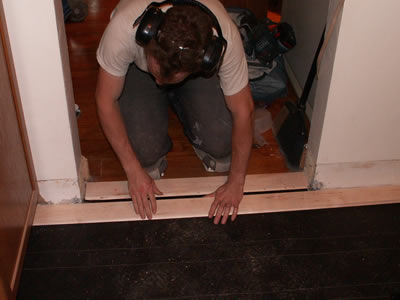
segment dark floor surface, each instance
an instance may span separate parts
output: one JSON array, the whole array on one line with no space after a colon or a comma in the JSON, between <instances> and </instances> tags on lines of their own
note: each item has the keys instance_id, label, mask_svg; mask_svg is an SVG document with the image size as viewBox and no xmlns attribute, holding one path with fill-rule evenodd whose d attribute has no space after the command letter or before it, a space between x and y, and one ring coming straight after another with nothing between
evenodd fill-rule
<instances>
[{"instance_id":1,"label":"dark floor surface","mask_svg":"<svg viewBox=\"0 0 400 300\"><path fill-rule=\"evenodd\" d=\"M17 300L130 299L319 299L399 299L400 285L400 204L365 207L239 216L234 223L215 226L208 218L75 225L34 227L31 233Z\"/></svg>"}]
</instances>

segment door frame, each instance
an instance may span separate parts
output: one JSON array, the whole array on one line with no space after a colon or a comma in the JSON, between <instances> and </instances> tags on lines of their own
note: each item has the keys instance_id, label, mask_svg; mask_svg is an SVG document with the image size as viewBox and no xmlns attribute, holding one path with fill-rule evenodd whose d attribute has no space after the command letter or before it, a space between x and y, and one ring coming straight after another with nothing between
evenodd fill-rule
<instances>
[{"instance_id":1,"label":"door frame","mask_svg":"<svg viewBox=\"0 0 400 300\"><path fill-rule=\"evenodd\" d=\"M25 124L25 121L21 99L11 50L9 36L5 19L4 9L2 0L0 0L0 38L4 52L12 96L16 113L19 132L21 138L28 175L30 183L32 189L31 196L28 202L26 217L22 230L22 234L19 246L17 252L17 256L12 277L10 282L6 282L4 278L4 274L0 274L1 293L4 293L13 300L16 296L24 258L24 254L26 250L29 235L33 221L39 196L39 191L32 156L31 149Z\"/></svg>"}]
</instances>

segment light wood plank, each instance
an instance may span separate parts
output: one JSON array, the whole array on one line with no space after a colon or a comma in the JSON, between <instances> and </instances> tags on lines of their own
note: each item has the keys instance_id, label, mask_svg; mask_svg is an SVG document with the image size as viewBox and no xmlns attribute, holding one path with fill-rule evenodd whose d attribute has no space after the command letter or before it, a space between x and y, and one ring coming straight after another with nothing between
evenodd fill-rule
<instances>
[{"instance_id":1,"label":"light wood plank","mask_svg":"<svg viewBox=\"0 0 400 300\"><path fill-rule=\"evenodd\" d=\"M206 195L213 192L226 181L227 176L217 176L213 177L182 178L170 179L160 179L155 182L163 194L157 198L183 196L193 196ZM291 173L282 173L270 174L248 175L244 188L245 192L261 192L272 191L295 190L307 189L307 181L303 172L295 172ZM127 186L127 181L111 181L109 182L87 182L86 187L85 200L91 201L94 200L105 200L126 199L130 198Z\"/></svg>"},{"instance_id":2,"label":"light wood plank","mask_svg":"<svg viewBox=\"0 0 400 300\"><path fill-rule=\"evenodd\" d=\"M400 186L382 186L378 187L343 189L338 189L315 191L290 192L252 195L245 195L240 206L239 214L250 214L308 210L358 206L384 204L395 203L400 203ZM113 222L124 221L136 221L141 220L134 212L131 200L122 202L106 202L75 204L55 205L38 205L33 225L77 224L82 223ZM158 211L153 219L171 219L180 218L203 217L207 216L209 208L213 200L211 197L201 197L197 198L167 199L158 201Z\"/></svg>"}]
</instances>

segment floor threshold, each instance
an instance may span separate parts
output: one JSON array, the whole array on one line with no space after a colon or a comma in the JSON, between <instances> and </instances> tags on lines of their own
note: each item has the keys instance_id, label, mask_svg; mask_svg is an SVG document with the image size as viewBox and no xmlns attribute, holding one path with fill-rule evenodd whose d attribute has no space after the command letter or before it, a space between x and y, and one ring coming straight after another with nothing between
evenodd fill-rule
<instances>
[{"instance_id":1,"label":"floor threshold","mask_svg":"<svg viewBox=\"0 0 400 300\"><path fill-rule=\"evenodd\" d=\"M282 212L348 207L374 205L400 203L400 186L385 186L339 189L330 189L314 191L306 191L275 193L263 193L244 196L239 209L239 214L252 214ZM116 222L129 221L143 221L140 217L134 213L132 201L103 202L89 202L77 204L38 205L33 224L34 226L68 224ZM165 199L157 202L157 213L152 220L185 218L206 217L213 198L209 197L198 197L194 198Z\"/></svg>"}]
</instances>

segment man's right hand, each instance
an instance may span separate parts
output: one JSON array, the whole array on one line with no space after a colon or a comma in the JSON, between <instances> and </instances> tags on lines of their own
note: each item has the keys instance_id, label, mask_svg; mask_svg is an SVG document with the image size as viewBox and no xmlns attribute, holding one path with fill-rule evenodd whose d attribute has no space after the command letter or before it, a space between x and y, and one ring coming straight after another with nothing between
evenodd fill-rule
<instances>
[{"instance_id":1,"label":"man's right hand","mask_svg":"<svg viewBox=\"0 0 400 300\"><path fill-rule=\"evenodd\" d=\"M146 171L142 169L135 172L135 176L130 176L133 178L128 178L128 187L133 203L136 214L139 214L142 219L149 218L147 219L152 219L152 215L156 213L157 209L156 200L155 195L163 195L156 185L154 180L145 172Z\"/></svg>"},{"instance_id":2,"label":"man's right hand","mask_svg":"<svg viewBox=\"0 0 400 300\"><path fill-rule=\"evenodd\" d=\"M124 85L125 77L118 77L110 74L100 66L96 92L96 102L100 121L105 134L107 138L118 157L128 178L128 188L134 204L135 212L140 215L142 219L146 218L151 219L152 215L156 213L156 205L155 194L162 194L156 186L154 181L145 171L141 166L131 146L119 108L118 100L121 94Z\"/></svg>"}]
</instances>

